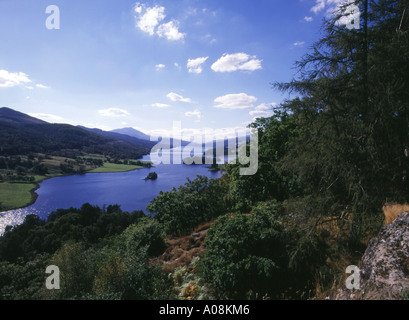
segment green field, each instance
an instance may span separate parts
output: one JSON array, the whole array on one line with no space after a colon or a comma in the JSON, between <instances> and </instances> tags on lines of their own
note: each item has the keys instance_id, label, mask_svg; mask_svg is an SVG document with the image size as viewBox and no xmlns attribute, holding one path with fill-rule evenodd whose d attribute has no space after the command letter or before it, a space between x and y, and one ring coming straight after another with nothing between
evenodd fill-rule
<instances>
[{"instance_id":1,"label":"green field","mask_svg":"<svg viewBox=\"0 0 409 320\"><path fill-rule=\"evenodd\" d=\"M103 166L92 170L87 172L94 173L104 173L121 172L125 172L143 168L142 166L132 165L117 164L106 162L105 162Z\"/></svg>"},{"instance_id":2,"label":"green field","mask_svg":"<svg viewBox=\"0 0 409 320\"><path fill-rule=\"evenodd\" d=\"M0 184L0 204L1 208L6 209L12 209L21 208L30 205L34 200L32 191L38 186L36 184L28 183L11 183L5 182Z\"/></svg>"}]
</instances>

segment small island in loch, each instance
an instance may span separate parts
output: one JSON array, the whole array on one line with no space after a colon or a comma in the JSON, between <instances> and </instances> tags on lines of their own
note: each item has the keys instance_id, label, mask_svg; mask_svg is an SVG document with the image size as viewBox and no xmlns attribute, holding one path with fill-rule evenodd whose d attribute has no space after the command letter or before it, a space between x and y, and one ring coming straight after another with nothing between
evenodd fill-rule
<instances>
[{"instance_id":1,"label":"small island in loch","mask_svg":"<svg viewBox=\"0 0 409 320\"><path fill-rule=\"evenodd\" d=\"M148 176L143 180L155 180L159 177L158 176L156 172L152 172L148 174Z\"/></svg>"}]
</instances>

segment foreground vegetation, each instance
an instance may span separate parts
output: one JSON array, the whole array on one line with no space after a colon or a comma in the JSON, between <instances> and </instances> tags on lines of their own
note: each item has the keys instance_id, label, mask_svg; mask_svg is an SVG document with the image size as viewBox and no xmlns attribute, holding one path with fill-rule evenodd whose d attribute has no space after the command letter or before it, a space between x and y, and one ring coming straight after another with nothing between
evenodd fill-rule
<instances>
[{"instance_id":1,"label":"foreground vegetation","mask_svg":"<svg viewBox=\"0 0 409 320\"><path fill-rule=\"evenodd\" d=\"M310 53L297 63L301 75L288 83L275 84L276 88L293 93L298 97L283 102L270 118L258 119L250 125L259 135L259 168L254 176L240 176L240 164L228 164L222 178L215 180L200 176L153 199L147 209L153 216L122 212L118 206L99 208L85 204L81 209L58 210L43 221L30 215L20 227L8 228L0 241L0 299L38 299L49 298L72 299L205 299L324 299L330 291L345 281L345 269L348 265L357 264L368 242L383 224L382 208L385 202L407 202L409 198L409 135L407 129L409 118L409 84L406 80L409 66L409 49L408 16L404 14L409 2L388 0L380 2L357 1L362 11L362 29L348 30L334 19L325 23L323 36ZM49 291L44 288L45 266L53 263L61 268L62 290Z\"/></svg>"}]
</instances>

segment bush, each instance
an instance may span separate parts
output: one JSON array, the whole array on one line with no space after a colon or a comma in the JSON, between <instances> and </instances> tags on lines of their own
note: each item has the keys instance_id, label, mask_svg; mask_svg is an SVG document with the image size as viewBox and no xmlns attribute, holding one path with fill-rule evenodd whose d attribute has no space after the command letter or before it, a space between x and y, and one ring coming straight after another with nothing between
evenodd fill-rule
<instances>
[{"instance_id":1,"label":"bush","mask_svg":"<svg viewBox=\"0 0 409 320\"><path fill-rule=\"evenodd\" d=\"M149 256L155 256L161 254L164 250L166 246L164 240L165 234L162 228L157 221L152 218L146 217L140 220L138 224L131 225L124 231L123 235L125 239L126 248L131 252L138 249L142 247L146 247Z\"/></svg>"},{"instance_id":2,"label":"bush","mask_svg":"<svg viewBox=\"0 0 409 320\"><path fill-rule=\"evenodd\" d=\"M158 222L162 224L167 234L182 235L190 232L201 223L210 221L221 214L225 213L226 207L225 197L226 191L225 187L220 184L218 180L214 179L210 179L204 176L197 176L196 180L189 180L183 185L176 190L175 188L168 192L161 192L160 195L153 199L147 207L148 212L153 213Z\"/></svg>"},{"instance_id":3,"label":"bush","mask_svg":"<svg viewBox=\"0 0 409 320\"><path fill-rule=\"evenodd\" d=\"M272 297L276 297L286 285L288 259L286 251L286 233L284 227L278 223L271 212L261 211L249 215L245 214L226 215L220 218L209 229L205 243L207 250L201 264L201 272L204 280L215 286L220 298L235 298L242 299L250 297L261 297L267 294Z\"/></svg>"}]
</instances>

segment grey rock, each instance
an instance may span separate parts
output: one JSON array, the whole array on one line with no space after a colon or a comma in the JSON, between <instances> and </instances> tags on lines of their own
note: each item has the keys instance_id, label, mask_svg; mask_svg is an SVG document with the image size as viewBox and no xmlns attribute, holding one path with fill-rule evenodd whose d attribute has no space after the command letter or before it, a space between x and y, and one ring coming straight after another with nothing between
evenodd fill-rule
<instances>
[{"instance_id":1,"label":"grey rock","mask_svg":"<svg viewBox=\"0 0 409 320\"><path fill-rule=\"evenodd\" d=\"M360 289L351 291L346 288L341 289L335 294L335 299L342 300L397 300L407 298L405 295L409 294L409 212L404 212L399 215L396 220L381 229L377 236L370 241L361 260L360 269Z\"/></svg>"}]
</instances>

